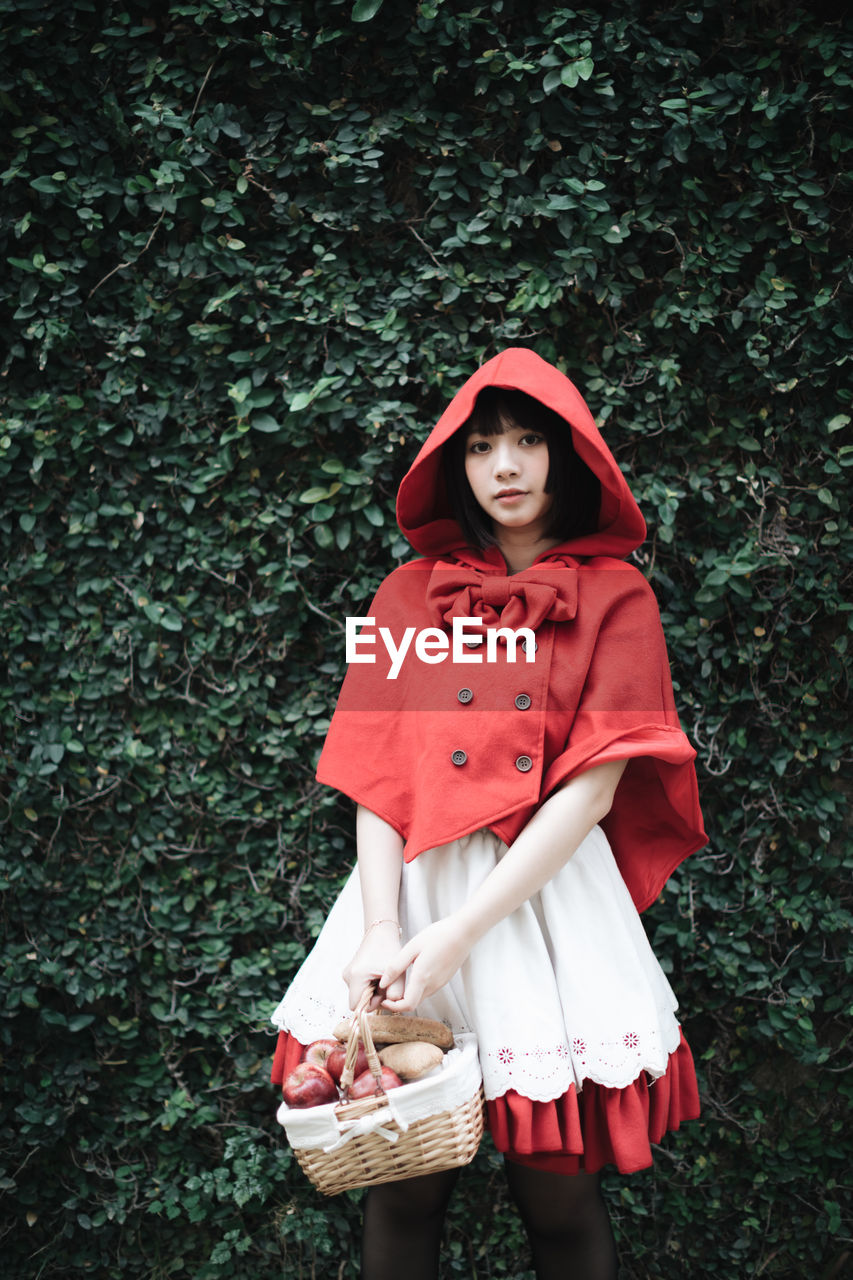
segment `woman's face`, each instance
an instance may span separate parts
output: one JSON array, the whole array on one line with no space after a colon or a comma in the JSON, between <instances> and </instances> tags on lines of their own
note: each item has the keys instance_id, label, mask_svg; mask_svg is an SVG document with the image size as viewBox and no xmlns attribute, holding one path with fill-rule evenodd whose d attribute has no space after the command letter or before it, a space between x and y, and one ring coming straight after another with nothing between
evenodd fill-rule
<instances>
[{"instance_id":1,"label":"woman's face","mask_svg":"<svg viewBox=\"0 0 853 1280\"><path fill-rule=\"evenodd\" d=\"M544 536L553 497L546 491L550 463L548 446L544 436L507 422L502 434L485 436L474 429L467 438L465 452L465 472L476 501L497 528L527 532L538 537Z\"/></svg>"}]
</instances>

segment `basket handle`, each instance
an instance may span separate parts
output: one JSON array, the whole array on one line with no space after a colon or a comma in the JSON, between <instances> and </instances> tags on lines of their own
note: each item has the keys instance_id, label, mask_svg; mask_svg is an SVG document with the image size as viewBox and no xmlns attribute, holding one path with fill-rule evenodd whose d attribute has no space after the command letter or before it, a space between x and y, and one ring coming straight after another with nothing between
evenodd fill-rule
<instances>
[{"instance_id":1,"label":"basket handle","mask_svg":"<svg viewBox=\"0 0 853 1280\"><path fill-rule=\"evenodd\" d=\"M376 990L376 984L372 983L364 991L354 1011L348 1038L345 1061L339 1084L346 1100L353 1082L359 1044L363 1043L369 1067L376 1081L378 1093L384 1094L385 1090L382 1086L382 1065L376 1050L367 1016L367 1008Z\"/></svg>"}]
</instances>

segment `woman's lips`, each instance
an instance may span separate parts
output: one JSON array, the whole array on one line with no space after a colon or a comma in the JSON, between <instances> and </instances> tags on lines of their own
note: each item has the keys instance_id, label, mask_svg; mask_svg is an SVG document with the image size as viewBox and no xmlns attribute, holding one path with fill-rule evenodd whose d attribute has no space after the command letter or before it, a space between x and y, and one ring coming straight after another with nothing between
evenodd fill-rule
<instances>
[{"instance_id":1,"label":"woman's lips","mask_svg":"<svg viewBox=\"0 0 853 1280\"><path fill-rule=\"evenodd\" d=\"M498 502L508 505L525 497L526 495L525 491L515 490L502 491L495 495Z\"/></svg>"}]
</instances>

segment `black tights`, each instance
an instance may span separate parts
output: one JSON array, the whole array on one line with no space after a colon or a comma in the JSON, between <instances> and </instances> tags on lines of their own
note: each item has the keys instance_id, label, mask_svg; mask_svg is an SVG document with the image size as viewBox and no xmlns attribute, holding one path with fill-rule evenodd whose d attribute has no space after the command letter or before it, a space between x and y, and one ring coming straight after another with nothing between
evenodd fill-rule
<instances>
[{"instance_id":1,"label":"black tights","mask_svg":"<svg viewBox=\"0 0 853 1280\"><path fill-rule=\"evenodd\" d=\"M608 1213L601 1191L599 1174L582 1173L569 1175L552 1173L505 1161L509 1189L518 1208L530 1242L537 1280L617 1280L618 1261Z\"/></svg>"},{"instance_id":2,"label":"black tights","mask_svg":"<svg viewBox=\"0 0 853 1280\"><path fill-rule=\"evenodd\" d=\"M510 1192L517 1206L530 1241L537 1280L616 1280L618 1265L614 1241L598 1175L587 1174L567 1175L545 1172L508 1161L505 1165ZM437 1280L441 1239L445 1214L459 1170L452 1170L370 1188L365 1199L362 1251L362 1280Z\"/></svg>"},{"instance_id":3,"label":"black tights","mask_svg":"<svg viewBox=\"0 0 853 1280\"><path fill-rule=\"evenodd\" d=\"M459 1170L455 1169L368 1188L364 1203L362 1246L362 1280L437 1280L440 1248L445 1214Z\"/></svg>"}]
</instances>

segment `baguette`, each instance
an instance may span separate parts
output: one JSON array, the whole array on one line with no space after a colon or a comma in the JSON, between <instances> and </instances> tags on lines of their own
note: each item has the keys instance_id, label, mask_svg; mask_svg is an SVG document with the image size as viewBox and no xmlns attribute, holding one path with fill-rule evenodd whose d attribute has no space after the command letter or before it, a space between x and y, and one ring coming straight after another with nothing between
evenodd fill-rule
<instances>
[{"instance_id":1,"label":"baguette","mask_svg":"<svg viewBox=\"0 0 853 1280\"><path fill-rule=\"evenodd\" d=\"M450 1049L453 1045L453 1036L449 1027L444 1023L436 1020L407 1015L375 1011L367 1015L371 1032L375 1043L379 1045L397 1044L403 1042L423 1042L435 1045L442 1049ZM351 1019L345 1019L336 1026L333 1033L337 1039L344 1041L348 1038L351 1026Z\"/></svg>"}]
</instances>

